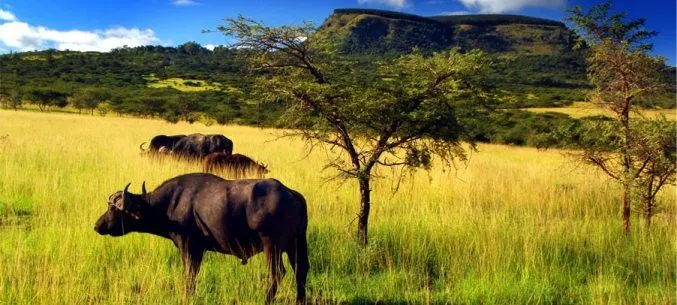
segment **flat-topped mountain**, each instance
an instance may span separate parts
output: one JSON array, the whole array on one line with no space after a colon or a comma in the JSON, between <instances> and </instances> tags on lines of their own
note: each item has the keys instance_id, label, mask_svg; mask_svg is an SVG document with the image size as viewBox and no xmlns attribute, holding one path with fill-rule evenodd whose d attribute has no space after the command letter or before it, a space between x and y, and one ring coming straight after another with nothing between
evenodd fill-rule
<instances>
[{"instance_id":1,"label":"flat-topped mountain","mask_svg":"<svg viewBox=\"0 0 677 305\"><path fill-rule=\"evenodd\" d=\"M408 52L414 47L424 50L439 50L457 47L464 49L479 48L491 53L515 53L523 55L557 55L572 51L576 38L575 34L561 22L539 18L515 15L463 15L426 17L382 10L360 9L338 9L328 17L320 28L319 34L329 38L341 51L352 54L369 53L395 53Z\"/></svg>"}]
</instances>

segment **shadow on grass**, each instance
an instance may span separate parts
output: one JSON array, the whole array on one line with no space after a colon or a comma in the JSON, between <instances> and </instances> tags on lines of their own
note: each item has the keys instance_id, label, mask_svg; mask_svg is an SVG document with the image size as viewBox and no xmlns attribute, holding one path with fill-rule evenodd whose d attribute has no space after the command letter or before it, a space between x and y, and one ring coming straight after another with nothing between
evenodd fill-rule
<instances>
[{"instance_id":1,"label":"shadow on grass","mask_svg":"<svg viewBox=\"0 0 677 305\"><path fill-rule=\"evenodd\" d=\"M436 301L423 302L407 300L397 299L384 299L375 300L365 297L356 297L349 300L343 300L341 301L329 299L317 299L312 301L307 304L312 305L326 305L330 304L343 305L421 305L425 304L434 305L445 305L452 304L448 302Z\"/></svg>"},{"instance_id":2,"label":"shadow on grass","mask_svg":"<svg viewBox=\"0 0 677 305\"><path fill-rule=\"evenodd\" d=\"M30 230L32 225L31 220L33 213L32 211L26 208L12 208L9 204L5 204L2 202L0 202L0 229L17 229L17 228L21 229Z\"/></svg>"}]
</instances>

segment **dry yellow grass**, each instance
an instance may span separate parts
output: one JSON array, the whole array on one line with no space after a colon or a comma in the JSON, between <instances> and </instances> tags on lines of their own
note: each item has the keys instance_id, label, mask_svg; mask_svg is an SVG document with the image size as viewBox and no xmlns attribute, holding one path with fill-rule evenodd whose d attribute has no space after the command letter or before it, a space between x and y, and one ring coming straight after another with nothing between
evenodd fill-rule
<instances>
[{"instance_id":1,"label":"dry yellow grass","mask_svg":"<svg viewBox=\"0 0 677 305\"><path fill-rule=\"evenodd\" d=\"M601 109L589 103L583 102L576 102L571 106L567 107L535 108L524 108L526 110L537 113L553 112L566 114L574 118L578 118L601 115L606 116L612 116L611 112L607 110ZM677 109L657 109L653 110L646 110L642 111L642 115L649 119L656 119L664 116L669 120L677 120Z\"/></svg>"},{"instance_id":2,"label":"dry yellow grass","mask_svg":"<svg viewBox=\"0 0 677 305\"><path fill-rule=\"evenodd\" d=\"M285 139L274 141L280 131L238 126L208 126L128 118L29 112L0 111L0 304L185 304L181 264L175 249L170 241L144 234L132 234L119 238L98 236L93 229L94 222L105 209L107 196L132 181L131 191L139 193L142 180L152 189L166 179L183 173L199 171L199 164L150 159L139 154L138 145L157 134L222 133L235 141L235 150L270 165L270 176L303 193L309 204L309 239L312 270L309 279L309 296L314 304L558 304L588 303L607 304L676 304L675 188L669 188L660 196L665 208L648 233L635 216L631 237L622 235L617 187L591 168L573 166L561 152L482 144L466 165L453 170L436 167L430 172L421 171L406 179L396 194L390 192L394 182L386 178L375 182L369 247L363 251L355 246L354 225L358 194L354 183L325 182L332 173L321 171L327 154L318 150L304 159L306 148L300 140ZM194 304L262 304L267 272L261 256L254 257L246 267L233 258L209 253L200 276L197 294L190 302ZM293 277L287 276L279 290L279 305L294 300ZM380 171L383 176L390 177L388 170Z\"/></svg>"},{"instance_id":3,"label":"dry yellow grass","mask_svg":"<svg viewBox=\"0 0 677 305\"><path fill-rule=\"evenodd\" d=\"M180 91L189 92L212 91L221 91L221 84L216 82L209 82L202 80L190 79L176 78L160 79L152 75L145 78L149 81L147 86L151 88L172 88Z\"/></svg>"}]
</instances>

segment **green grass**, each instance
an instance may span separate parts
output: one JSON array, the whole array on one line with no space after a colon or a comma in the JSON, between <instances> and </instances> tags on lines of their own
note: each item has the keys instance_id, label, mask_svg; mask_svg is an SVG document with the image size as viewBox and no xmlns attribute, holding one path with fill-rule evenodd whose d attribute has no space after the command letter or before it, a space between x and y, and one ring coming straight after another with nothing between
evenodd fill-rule
<instances>
[{"instance_id":1,"label":"green grass","mask_svg":"<svg viewBox=\"0 0 677 305\"><path fill-rule=\"evenodd\" d=\"M304 160L305 145L298 140L286 139L274 141L279 131L236 126L174 125L155 120L49 113L0 111L0 138L0 163L0 304L263 304L267 273L261 254L242 267L235 257L208 253L199 280L197 295L189 302L181 291L183 283L182 268L176 249L170 241L146 234L132 234L119 238L98 236L92 226L105 209L108 196L132 181L131 191L139 193L142 180L152 189L170 177L199 170L199 165L166 160L153 160L139 154L138 145L157 134L223 133L234 141L236 150L270 166L270 175L304 194L309 204L309 239L311 270L309 277L309 296L313 304L676 304L675 188L666 189L661 198L665 212L656 218L650 232L643 230L641 221L634 216L631 236L622 235L617 187L590 168L576 167L559 151L538 152L534 149L482 144L467 165L454 170L437 168L406 178L398 193L392 194L393 180L383 179L374 184L369 248L357 249L354 235L358 193L354 183L325 182L332 173L321 171L327 154L317 151ZM288 274L279 290L277 304L289 304L294 298L293 277ZM391 173L385 169L379 173L387 178Z\"/></svg>"}]
</instances>

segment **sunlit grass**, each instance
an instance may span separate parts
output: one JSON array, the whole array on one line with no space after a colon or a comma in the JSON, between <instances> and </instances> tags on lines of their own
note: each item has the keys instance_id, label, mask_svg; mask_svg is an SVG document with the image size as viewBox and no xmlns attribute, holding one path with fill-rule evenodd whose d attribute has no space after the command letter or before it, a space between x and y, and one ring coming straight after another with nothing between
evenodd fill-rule
<instances>
[{"instance_id":1,"label":"sunlit grass","mask_svg":"<svg viewBox=\"0 0 677 305\"><path fill-rule=\"evenodd\" d=\"M571 106L565 107L524 108L526 110L537 113L542 113L551 112L567 114L573 118L578 118L601 115L602 116L612 116L612 111L601 109L589 103L581 102L574 102ZM648 119L656 119L664 116L669 120L677 120L677 109L652 109L648 110L644 110L641 112L644 117ZM637 113L632 116L638 117Z\"/></svg>"},{"instance_id":2,"label":"sunlit grass","mask_svg":"<svg viewBox=\"0 0 677 305\"><path fill-rule=\"evenodd\" d=\"M354 222L359 197L354 183L325 182L332 173L322 171L326 154L318 150L304 159L306 148L300 140L285 139L272 141L280 134L274 130L235 126L175 125L156 120L49 113L0 111L0 304L184 304L182 268L177 252L171 241L145 234L133 234L120 238L98 236L92 226L106 207L107 196L132 181L131 191L139 193L142 180L152 189L167 179L183 173L199 171L201 165L165 160L153 160L139 154L138 145L157 134L222 133L234 141L236 151L268 165L272 176L305 195L309 205L309 242L311 261L308 296L316 304L570 304L578 303L617 304L676 304L675 188L663 192L664 213L657 217L650 232L645 231L639 218L633 218L633 233L627 237L622 234L617 187L592 169L573 165L561 152L482 144L466 165L453 170L436 167L430 172L421 171L406 179L394 195L391 191L395 183L388 179L379 180L374 186L369 248L362 250L356 247ZM193 304L262 304L267 273L261 254L244 267L232 256L208 254L203 267ZM279 305L294 301L293 277L288 274L278 292ZM387 169L378 173L389 178Z\"/></svg>"},{"instance_id":3,"label":"sunlit grass","mask_svg":"<svg viewBox=\"0 0 677 305\"><path fill-rule=\"evenodd\" d=\"M188 92L211 91L221 91L221 84L216 82L209 82L202 80L190 79L176 78L160 79L154 76L149 76L145 78L150 82L146 85L151 88L172 88L181 91Z\"/></svg>"}]
</instances>

